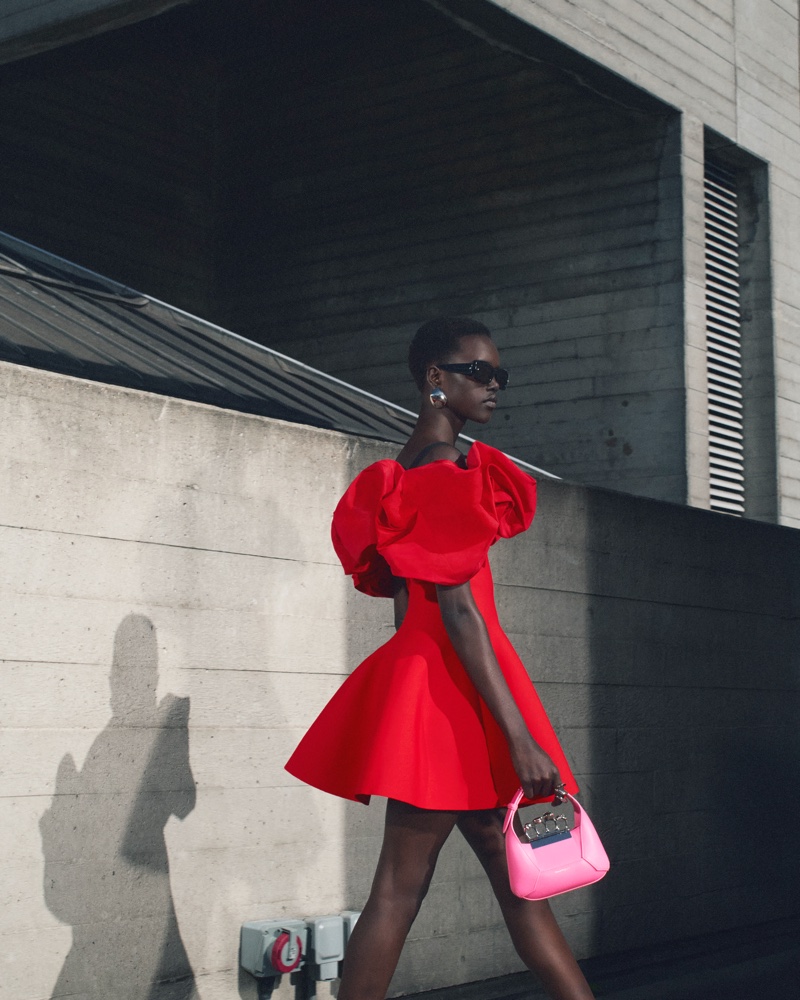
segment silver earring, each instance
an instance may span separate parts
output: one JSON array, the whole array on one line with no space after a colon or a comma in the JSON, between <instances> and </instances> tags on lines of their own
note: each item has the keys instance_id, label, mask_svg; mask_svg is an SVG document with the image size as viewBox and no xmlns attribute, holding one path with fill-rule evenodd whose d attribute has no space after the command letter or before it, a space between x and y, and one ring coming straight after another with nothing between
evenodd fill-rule
<instances>
[{"instance_id":1,"label":"silver earring","mask_svg":"<svg viewBox=\"0 0 800 1000\"><path fill-rule=\"evenodd\" d=\"M447 402L447 396L441 388L435 388L430 394L430 399L431 403L434 408L442 408L446 406Z\"/></svg>"}]
</instances>

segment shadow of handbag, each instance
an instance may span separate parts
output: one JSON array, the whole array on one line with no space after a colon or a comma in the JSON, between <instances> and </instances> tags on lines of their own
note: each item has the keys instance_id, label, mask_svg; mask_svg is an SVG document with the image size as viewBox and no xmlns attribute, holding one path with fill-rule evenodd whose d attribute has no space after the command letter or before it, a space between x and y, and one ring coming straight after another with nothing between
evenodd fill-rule
<instances>
[{"instance_id":1,"label":"shadow of handbag","mask_svg":"<svg viewBox=\"0 0 800 1000\"><path fill-rule=\"evenodd\" d=\"M508 806L503 828L510 884L513 893L519 897L533 900L549 898L598 881L605 875L610 866L606 852L589 817L572 795L565 794L574 809L574 825L571 830L566 828L566 817L557 817L564 822L564 829L559 831L557 819L549 813L552 829L546 829L547 823L542 826L542 835L525 842L521 841L515 829L514 822L524 792L521 787ZM526 831L534 824L528 824Z\"/></svg>"}]
</instances>

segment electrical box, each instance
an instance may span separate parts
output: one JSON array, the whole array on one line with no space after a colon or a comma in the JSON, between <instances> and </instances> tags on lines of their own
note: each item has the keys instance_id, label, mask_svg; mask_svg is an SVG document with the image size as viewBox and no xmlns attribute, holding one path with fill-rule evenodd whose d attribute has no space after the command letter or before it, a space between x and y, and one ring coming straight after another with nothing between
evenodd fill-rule
<instances>
[{"instance_id":1,"label":"electrical box","mask_svg":"<svg viewBox=\"0 0 800 1000\"><path fill-rule=\"evenodd\" d=\"M327 981L337 978L339 974L339 964L344 956L344 921L342 915L331 915L322 917L309 919L307 923L309 934L309 962L314 964L313 979L321 981Z\"/></svg>"},{"instance_id":2,"label":"electrical box","mask_svg":"<svg viewBox=\"0 0 800 1000\"><path fill-rule=\"evenodd\" d=\"M257 978L274 977L295 971L305 964L307 950L308 930L306 923L300 920L286 920L284 921L253 921L245 923L241 929L241 966Z\"/></svg>"},{"instance_id":3,"label":"electrical box","mask_svg":"<svg viewBox=\"0 0 800 1000\"><path fill-rule=\"evenodd\" d=\"M344 944L346 948L351 935L358 919L361 915L361 911L346 910L342 912L341 916L342 916L344 927Z\"/></svg>"}]
</instances>

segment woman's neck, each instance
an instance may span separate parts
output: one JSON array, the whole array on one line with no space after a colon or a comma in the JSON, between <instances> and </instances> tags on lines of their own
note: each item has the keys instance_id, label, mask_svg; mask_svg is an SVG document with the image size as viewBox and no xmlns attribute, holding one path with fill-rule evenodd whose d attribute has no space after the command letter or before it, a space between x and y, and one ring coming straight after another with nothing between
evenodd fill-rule
<instances>
[{"instance_id":1,"label":"woman's neck","mask_svg":"<svg viewBox=\"0 0 800 1000\"><path fill-rule=\"evenodd\" d=\"M423 397L417 422L411 435L397 457L397 461L406 468L410 466L423 449L438 443L454 445L464 425L464 421L445 408L438 409L431 406L427 399Z\"/></svg>"}]
</instances>

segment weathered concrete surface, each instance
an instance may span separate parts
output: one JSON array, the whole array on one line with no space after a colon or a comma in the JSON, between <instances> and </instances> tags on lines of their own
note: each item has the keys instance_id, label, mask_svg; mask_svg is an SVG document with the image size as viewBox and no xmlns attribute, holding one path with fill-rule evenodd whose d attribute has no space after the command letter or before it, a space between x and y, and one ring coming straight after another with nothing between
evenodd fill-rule
<instances>
[{"instance_id":1,"label":"weathered concrete surface","mask_svg":"<svg viewBox=\"0 0 800 1000\"><path fill-rule=\"evenodd\" d=\"M775 421L777 428L778 517L783 524L800 526L800 410L800 367L797 356L800 276L794 249L800 227L800 158L798 5L787 0L732 0L712 5L695 0L491 0L498 7L503 8L662 99L744 149L770 163L769 192L762 205L769 208L771 223L772 296L769 307L775 320Z\"/></svg>"},{"instance_id":2,"label":"weathered concrete surface","mask_svg":"<svg viewBox=\"0 0 800 1000\"><path fill-rule=\"evenodd\" d=\"M3 728L0 734L0 855L6 874L0 922L1 996L21 1000L66 996L134 998L228 1000L237 995L238 928L244 919L317 915L363 905L379 840L382 808L345 805L301 785L282 771L283 762L314 715L356 662L390 632L391 608L355 593L342 575L327 537L331 508L354 472L388 452L378 443L3 364L0 368L0 618ZM782 802L776 834L743 845L742 812L753 806L772 815L778 807L762 788L796 788L798 775L800 533L604 491L542 482L539 516L529 534L499 547L493 557L502 619L532 673L580 778L585 802L610 848L614 870L599 886L558 900L555 906L579 955L596 955L797 914L799 896L788 874L797 851L797 803ZM393 990L409 992L505 974L520 969L478 866L454 836L402 960ZM244 977L239 995L253 998L253 983ZM150 993L154 978L179 980ZM285 981L276 997L294 995Z\"/></svg>"}]
</instances>

